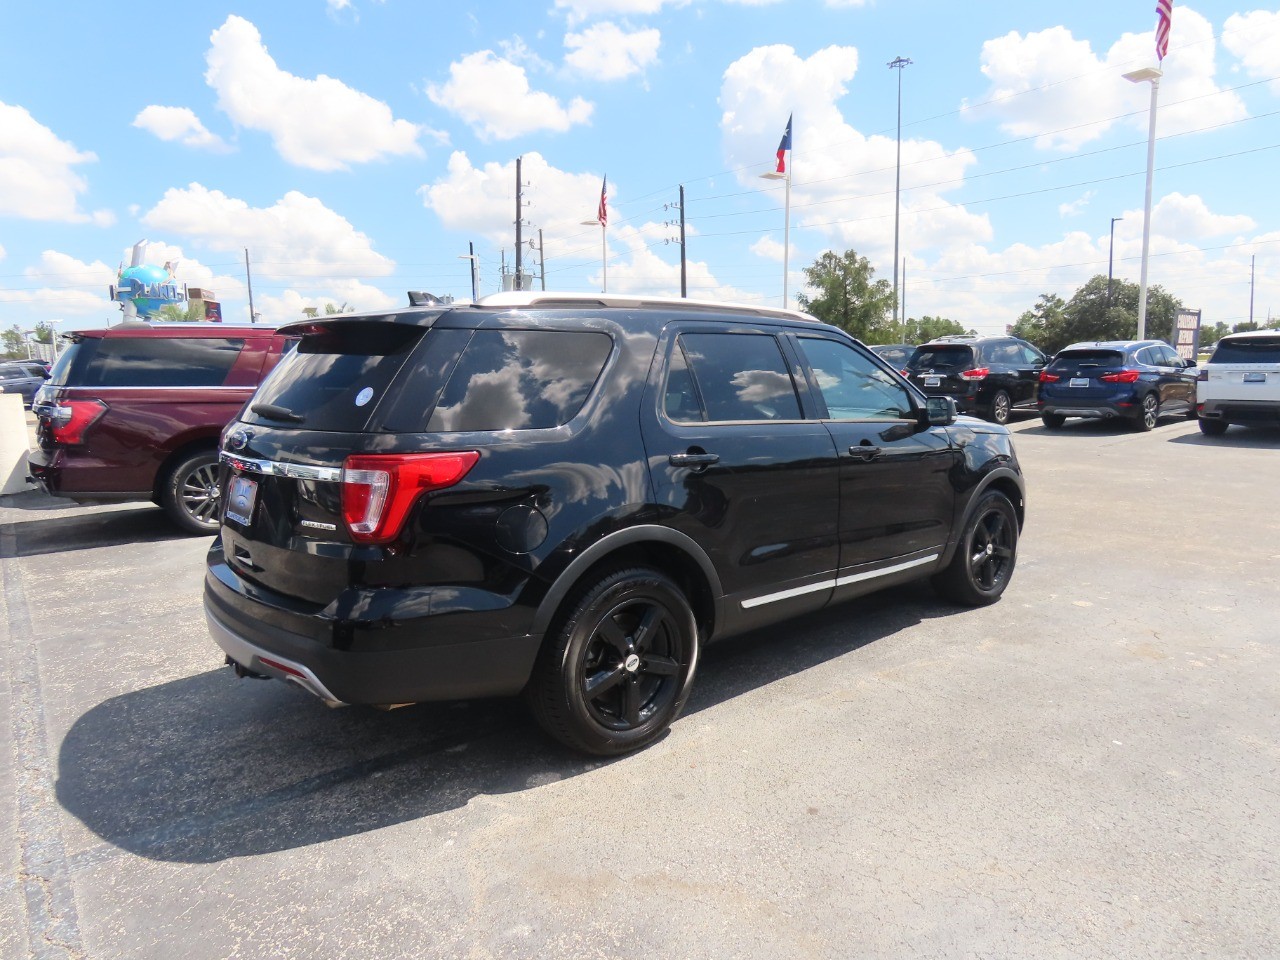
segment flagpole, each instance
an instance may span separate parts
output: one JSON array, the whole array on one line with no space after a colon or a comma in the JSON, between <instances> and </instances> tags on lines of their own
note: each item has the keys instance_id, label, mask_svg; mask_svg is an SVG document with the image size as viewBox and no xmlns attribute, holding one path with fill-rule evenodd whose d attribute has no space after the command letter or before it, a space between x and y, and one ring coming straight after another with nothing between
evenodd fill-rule
<instances>
[{"instance_id":1,"label":"flagpole","mask_svg":"<svg viewBox=\"0 0 1280 960\"><path fill-rule=\"evenodd\" d=\"M1140 284L1136 336L1138 340L1145 339L1151 214L1159 82L1163 72L1158 68L1144 68L1123 75L1125 79L1135 83L1150 81L1151 85L1151 96L1149 112L1149 128L1142 246L1140 276Z\"/></svg>"},{"instance_id":2,"label":"flagpole","mask_svg":"<svg viewBox=\"0 0 1280 960\"><path fill-rule=\"evenodd\" d=\"M602 293L607 293L607 244L606 225L603 221L601 224L602 234Z\"/></svg>"},{"instance_id":3,"label":"flagpole","mask_svg":"<svg viewBox=\"0 0 1280 960\"><path fill-rule=\"evenodd\" d=\"M784 255L783 294L783 308L788 309L789 236L790 208L792 173L792 166L794 162L794 152L791 152L785 184Z\"/></svg>"}]
</instances>

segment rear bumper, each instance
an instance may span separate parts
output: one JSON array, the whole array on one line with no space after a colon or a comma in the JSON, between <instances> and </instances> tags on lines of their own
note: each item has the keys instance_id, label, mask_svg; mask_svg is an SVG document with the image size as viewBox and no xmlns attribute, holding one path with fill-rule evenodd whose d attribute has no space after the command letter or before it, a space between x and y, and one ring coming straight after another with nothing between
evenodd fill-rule
<instances>
[{"instance_id":1,"label":"rear bumper","mask_svg":"<svg viewBox=\"0 0 1280 960\"><path fill-rule=\"evenodd\" d=\"M331 619L318 612L289 611L271 602L261 591L241 585L225 564L210 563L205 582L204 605L206 620L213 639L230 658L248 670L293 682L328 702L380 705L510 695L519 692L527 682L542 639L537 635L458 637L466 627L455 617L419 617L409 621L366 623ZM370 642L371 635L395 634L395 648Z\"/></svg>"},{"instance_id":2,"label":"rear bumper","mask_svg":"<svg viewBox=\"0 0 1280 960\"><path fill-rule=\"evenodd\" d=\"M27 465L29 474L43 491L53 496L68 499L85 504L143 501L151 500L154 492L149 488L129 490L108 490L76 489L77 483L84 483L82 474L88 471L78 470L76 459L64 448L58 447L51 451L40 449L32 451L28 456Z\"/></svg>"},{"instance_id":3,"label":"rear bumper","mask_svg":"<svg viewBox=\"0 0 1280 960\"><path fill-rule=\"evenodd\" d=\"M1077 401L1070 403L1062 403L1042 400L1038 405L1039 412L1046 415L1099 419L1131 418L1137 415L1135 405L1100 402L1093 403Z\"/></svg>"},{"instance_id":4,"label":"rear bumper","mask_svg":"<svg viewBox=\"0 0 1280 960\"><path fill-rule=\"evenodd\" d=\"M1206 400L1198 405L1198 414L1202 419L1220 420L1232 423L1254 423L1275 424L1280 423L1280 401L1254 401L1221 399L1223 400Z\"/></svg>"}]
</instances>

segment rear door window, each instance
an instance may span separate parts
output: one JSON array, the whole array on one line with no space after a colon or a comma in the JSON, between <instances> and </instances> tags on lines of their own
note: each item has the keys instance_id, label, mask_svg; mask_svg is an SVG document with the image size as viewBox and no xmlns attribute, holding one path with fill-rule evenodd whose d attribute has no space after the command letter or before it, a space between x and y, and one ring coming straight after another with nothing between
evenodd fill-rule
<instances>
[{"instance_id":1,"label":"rear door window","mask_svg":"<svg viewBox=\"0 0 1280 960\"><path fill-rule=\"evenodd\" d=\"M1217 364L1224 363L1280 363L1280 336L1251 338L1225 339L1219 341L1216 350L1208 362Z\"/></svg>"},{"instance_id":2,"label":"rear door window","mask_svg":"<svg viewBox=\"0 0 1280 960\"><path fill-rule=\"evenodd\" d=\"M202 387L221 386L244 346L244 340L237 338L195 338L119 337L115 338L87 338L81 343L72 368L66 375L69 385L91 387Z\"/></svg>"},{"instance_id":3,"label":"rear door window","mask_svg":"<svg viewBox=\"0 0 1280 960\"><path fill-rule=\"evenodd\" d=\"M742 333L688 333L680 336L679 345L688 361L705 410L706 419L713 422L734 422L772 420L800 420L802 415L793 379L776 338L768 334Z\"/></svg>"},{"instance_id":4,"label":"rear door window","mask_svg":"<svg viewBox=\"0 0 1280 960\"><path fill-rule=\"evenodd\" d=\"M613 339L605 333L588 331L525 330L482 329L475 332L444 387L427 424L427 432L458 432L541 429L561 426L573 418L584 404L612 351Z\"/></svg>"}]
</instances>

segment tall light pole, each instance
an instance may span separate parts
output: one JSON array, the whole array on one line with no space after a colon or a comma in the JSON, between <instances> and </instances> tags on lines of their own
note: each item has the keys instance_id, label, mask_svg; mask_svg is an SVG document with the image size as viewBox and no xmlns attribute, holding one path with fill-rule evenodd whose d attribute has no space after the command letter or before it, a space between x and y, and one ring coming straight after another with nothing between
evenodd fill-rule
<instances>
[{"instance_id":1,"label":"tall light pole","mask_svg":"<svg viewBox=\"0 0 1280 960\"><path fill-rule=\"evenodd\" d=\"M473 302L478 302L479 298L478 291L478 279L477 270L478 258L474 253L474 243L469 241L469 253L466 255L459 255L459 258L470 260L470 268L472 299Z\"/></svg>"},{"instance_id":2,"label":"tall light pole","mask_svg":"<svg viewBox=\"0 0 1280 960\"><path fill-rule=\"evenodd\" d=\"M1107 300L1107 307L1110 308L1112 296L1113 263L1114 241L1114 227L1116 222L1123 220L1123 217L1112 217L1110 225L1109 264L1108 273Z\"/></svg>"},{"instance_id":3,"label":"tall light pole","mask_svg":"<svg viewBox=\"0 0 1280 960\"><path fill-rule=\"evenodd\" d=\"M1147 298L1150 230L1158 91L1162 71L1155 67L1148 67L1122 75L1125 79L1135 83L1151 81L1151 95L1149 111L1149 129L1147 161L1140 285L1136 339L1145 339L1146 302Z\"/></svg>"},{"instance_id":4,"label":"tall light pole","mask_svg":"<svg viewBox=\"0 0 1280 960\"><path fill-rule=\"evenodd\" d=\"M886 66L898 70L897 113L897 153L895 177L895 217L894 246L894 307L893 320L896 329L899 322L899 248L900 226L900 180L901 158L901 104L902 70L913 62L909 59L898 56Z\"/></svg>"}]
</instances>

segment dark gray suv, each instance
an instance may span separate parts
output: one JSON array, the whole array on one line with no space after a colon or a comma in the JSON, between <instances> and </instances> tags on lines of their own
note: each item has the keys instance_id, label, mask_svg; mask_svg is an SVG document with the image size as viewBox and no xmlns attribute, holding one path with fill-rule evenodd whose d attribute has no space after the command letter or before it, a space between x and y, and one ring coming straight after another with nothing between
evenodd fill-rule
<instances>
[{"instance_id":1,"label":"dark gray suv","mask_svg":"<svg viewBox=\"0 0 1280 960\"><path fill-rule=\"evenodd\" d=\"M223 526L208 556L204 604L210 631L239 675L285 679L331 703L387 704L522 693L549 734L580 751L610 755L643 746L662 734L685 704L703 645L927 575L944 595L964 604L994 603L1011 580L1023 514L1023 481L1007 429L957 416L951 399L927 399L848 334L798 313L709 303L513 293L473 304L416 308L298 323L280 332L301 338L222 436Z\"/></svg>"}]
</instances>

